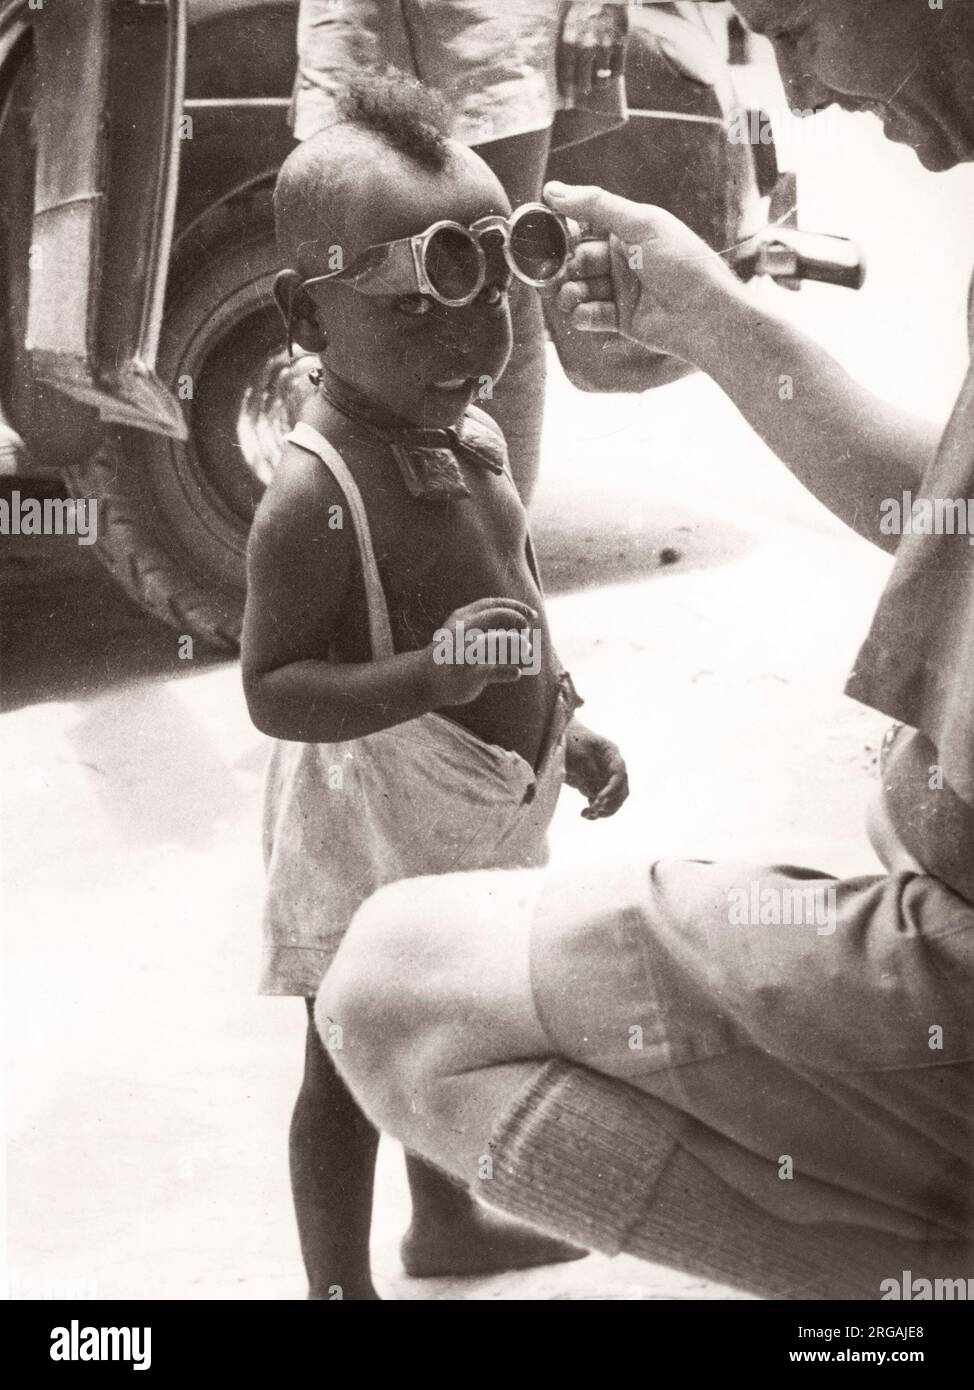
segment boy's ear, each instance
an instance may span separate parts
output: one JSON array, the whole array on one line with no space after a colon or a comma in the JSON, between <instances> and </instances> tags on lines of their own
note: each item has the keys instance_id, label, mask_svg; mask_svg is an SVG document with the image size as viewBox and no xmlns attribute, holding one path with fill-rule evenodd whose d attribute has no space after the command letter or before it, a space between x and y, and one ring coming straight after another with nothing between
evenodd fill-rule
<instances>
[{"instance_id":1,"label":"boy's ear","mask_svg":"<svg viewBox=\"0 0 974 1390\"><path fill-rule=\"evenodd\" d=\"M276 275L273 286L273 293L275 299L286 325L292 314L292 302L301 283L299 274L290 268L281 271Z\"/></svg>"},{"instance_id":2,"label":"boy's ear","mask_svg":"<svg viewBox=\"0 0 974 1390\"><path fill-rule=\"evenodd\" d=\"M327 335L318 321L316 308L310 297L302 288L302 279L298 272L292 269L284 269L275 278L273 288L274 297L285 323L288 339L288 350L292 353L294 340L298 341L302 347L311 352L323 352L327 345Z\"/></svg>"}]
</instances>

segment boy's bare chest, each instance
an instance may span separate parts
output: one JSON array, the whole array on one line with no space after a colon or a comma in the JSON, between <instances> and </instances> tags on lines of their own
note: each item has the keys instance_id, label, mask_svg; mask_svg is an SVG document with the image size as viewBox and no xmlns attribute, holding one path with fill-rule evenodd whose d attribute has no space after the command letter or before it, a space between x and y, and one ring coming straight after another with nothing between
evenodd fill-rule
<instances>
[{"instance_id":1,"label":"boy's bare chest","mask_svg":"<svg viewBox=\"0 0 974 1390\"><path fill-rule=\"evenodd\" d=\"M525 512L511 480L477 464L462 463L463 476L471 495L442 502L411 497L388 450L372 456L352 463L368 517L375 554L393 624L414 640L425 640L453 609L485 596L534 597L534 586L525 558L527 527Z\"/></svg>"},{"instance_id":2,"label":"boy's bare chest","mask_svg":"<svg viewBox=\"0 0 974 1390\"><path fill-rule=\"evenodd\" d=\"M524 514L508 480L493 476L480 481L470 497L443 502L423 502L400 496L390 508L374 509L373 536L378 561L386 579L396 588L440 576L445 582L473 571L492 572L503 571L524 544L526 532Z\"/></svg>"}]
</instances>

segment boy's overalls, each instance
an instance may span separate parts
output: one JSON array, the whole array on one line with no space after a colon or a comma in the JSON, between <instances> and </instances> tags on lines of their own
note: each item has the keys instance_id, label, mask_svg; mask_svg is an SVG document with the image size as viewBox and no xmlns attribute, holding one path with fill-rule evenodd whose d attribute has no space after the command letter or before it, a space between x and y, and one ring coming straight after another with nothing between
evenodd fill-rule
<instances>
[{"instance_id":1,"label":"boy's overalls","mask_svg":"<svg viewBox=\"0 0 974 1390\"><path fill-rule=\"evenodd\" d=\"M355 911L378 887L409 877L473 869L539 867L547 861L547 834L564 776L565 730L580 702L566 673L561 680L536 772L519 754L486 743L453 721L432 713L351 741L326 744L275 741L265 800L264 843L269 885L264 910L261 993L314 996ZM319 432L301 422L288 438L319 457L342 488L354 525L363 571L373 660L394 656L390 622L362 496L344 460Z\"/></svg>"}]
</instances>

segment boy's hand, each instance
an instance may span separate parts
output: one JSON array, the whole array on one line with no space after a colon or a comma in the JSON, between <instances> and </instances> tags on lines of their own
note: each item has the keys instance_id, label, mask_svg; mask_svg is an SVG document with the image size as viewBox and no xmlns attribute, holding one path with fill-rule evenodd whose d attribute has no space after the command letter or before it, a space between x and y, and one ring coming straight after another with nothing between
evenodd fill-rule
<instances>
[{"instance_id":1,"label":"boy's hand","mask_svg":"<svg viewBox=\"0 0 974 1390\"><path fill-rule=\"evenodd\" d=\"M504 598L485 598L455 610L438 629L428 649L432 673L433 709L472 703L490 683L512 683L522 678L521 665L530 662L530 629L540 620L537 611L521 601ZM487 652L471 650L470 638L486 637L489 633L491 637Z\"/></svg>"},{"instance_id":2,"label":"boy's hand","mask_svg":"<svg viewBox=\"0 0 974 1390\"><path fill-rule=\"evenodd\" d=\"M581 813L583 818L593 820L614 815L628 797L629 790L626 764L617 746L607 739L595 733L577 721L573 721L568 730L566 745L566 783L588 797L589 805Z\"/></svg>"}]
</instances>

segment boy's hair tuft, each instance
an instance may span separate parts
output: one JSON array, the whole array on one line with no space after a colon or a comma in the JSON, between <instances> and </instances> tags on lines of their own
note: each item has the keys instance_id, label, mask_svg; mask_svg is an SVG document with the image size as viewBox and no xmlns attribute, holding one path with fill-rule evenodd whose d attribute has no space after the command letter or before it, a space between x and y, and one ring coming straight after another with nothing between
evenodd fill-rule
<instances>
[{"instance_id":1,"label":"boy's hair tuft","mask_svg":"<svg viewBox=\"0 0 974 1390\"><path fill-rule=\"evenodd\" d=\"M370 72L351 78L337 101L340 119L359 129L373 134L429 171L441 172L448 162L449 111L441 97L415 79L397 70L386 73Z\"/></svg>"}]
</instances>

